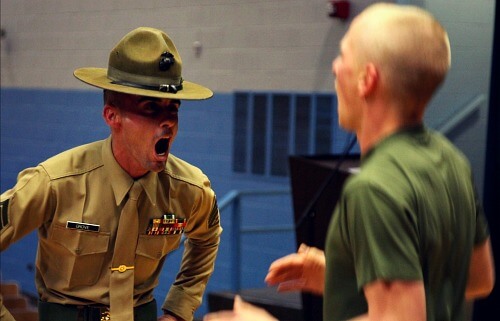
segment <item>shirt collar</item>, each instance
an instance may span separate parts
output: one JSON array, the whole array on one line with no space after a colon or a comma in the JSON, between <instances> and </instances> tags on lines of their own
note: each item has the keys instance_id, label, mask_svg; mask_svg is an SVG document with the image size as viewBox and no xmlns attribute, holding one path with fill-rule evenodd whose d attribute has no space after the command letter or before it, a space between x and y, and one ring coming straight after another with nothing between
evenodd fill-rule
<instances>
[{"instance_id":1,"label":"shirt collar","mask_svg":"<svg viewBox=\"0 0 500 321\"><path fill-rule=\"evenodd\" d=\"M112 137L109 136L103 145L102 151L104 166L108 174L112 188L115 197L116 205L119 206L127 194L135 180L118 164L113 154L111 146ZM156 172L149 172L138 180L143 187L151 203L154 205L156 204L156 192L158 181Z\"/></svg>"},{"instance_id":2,"label":"shirt collar","mask_svg":"<svg viewBox=\"0 0 500 321\"><path fill-rule=\"evenodd\" d=\"M384 138L380 141L375 144L366 154L362 155L361 160L362 164L367 161L374 152L389 142L395 137L403 135L410 135L414 137L420 141L423 142L428 140L428 131L426 127L422 124L415 124L417 125L407 126L403 127L391 134Z\"/></svg>"}]
</instances>

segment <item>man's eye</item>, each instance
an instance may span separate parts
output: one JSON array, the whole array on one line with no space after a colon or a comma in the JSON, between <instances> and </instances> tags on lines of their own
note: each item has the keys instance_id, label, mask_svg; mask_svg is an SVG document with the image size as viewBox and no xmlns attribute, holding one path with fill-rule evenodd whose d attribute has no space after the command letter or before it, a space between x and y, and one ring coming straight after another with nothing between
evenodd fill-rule
<instances>
[{"instance_id":1,"label":"man's eye","mask_svg":"<svg viewBox=\"0 0 500 321\"><path fill-rule=\"evenodd\" d=\"M170 105L166 110L169 114L178 114L179 110L179 108L178 107L174 105Z\"/></svg>"},{"instance_id":2,"label":"man's eye","mask_svg":"<svg viewBox=\"0 0 500 321\"><path fill-rule=\"evenodd\" d=\"M158 104L153 103L149 103L143 106L143 112L150 115L158 114L160 113L162 109Z\"/></svg>"},{"instance_id":3,"label":"man's eye","mask_svg":"<svg viewBox=\"0 0 500 321\"><path fill-rule=\"evenodd\" d=\"M178 114L178 109L177 105L173 105L163 106L160 104L153 102L149 102L141 106L141 114L142 114L149 117L157 117L161 115L162 114L167 114L173 116Z\"/></svg>"}]
</instances>

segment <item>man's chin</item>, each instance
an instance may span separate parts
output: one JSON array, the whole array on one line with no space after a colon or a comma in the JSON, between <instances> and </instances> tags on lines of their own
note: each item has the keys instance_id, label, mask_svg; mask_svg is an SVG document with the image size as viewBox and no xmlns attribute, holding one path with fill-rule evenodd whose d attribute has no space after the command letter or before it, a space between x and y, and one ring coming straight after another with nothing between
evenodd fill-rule
<instances>
[{"instance_id":1,"label":"man's chin","mask_svg":"<svg viewBox=\"0 0 500 321\"><path fill-rule=\"evenodd\" d=\"M166 167L166 161L158 161L151 164L149 169L150 171L158 173L164 171Z\"/></svg>"}]
</instances>

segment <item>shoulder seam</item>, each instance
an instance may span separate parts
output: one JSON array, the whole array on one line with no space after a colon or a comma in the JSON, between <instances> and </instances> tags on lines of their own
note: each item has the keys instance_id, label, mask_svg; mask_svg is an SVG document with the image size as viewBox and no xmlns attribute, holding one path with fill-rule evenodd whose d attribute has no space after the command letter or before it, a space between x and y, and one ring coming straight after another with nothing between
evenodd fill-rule
<instances>
[{"instance_id":1,"label":"shoulder seam","mask_svg":"<svg viewBox=\"0 0 500 321\"><path fill-rule=\"evenodd\" d=\"M42 162L40 165L44 170L51 181L67 177L80 175L94 170L105 165L101 164L96 164L90 167L73 171L69 172L61 173L57 175L54 175L50 173L44 165Z\"/></svg>"},{"instance_id":2,"label":"shoulder seam","mask_svg":"<svg viewBox=\"0 0 500 321\"><path fill-rule=\"evenodd\" d=\"M201 189L203 188L203 184L200 183L185 177L177 175L170 171L166 170L163 172L174 179L182 181L195 186Z\"/></svg>"}]
</instances>

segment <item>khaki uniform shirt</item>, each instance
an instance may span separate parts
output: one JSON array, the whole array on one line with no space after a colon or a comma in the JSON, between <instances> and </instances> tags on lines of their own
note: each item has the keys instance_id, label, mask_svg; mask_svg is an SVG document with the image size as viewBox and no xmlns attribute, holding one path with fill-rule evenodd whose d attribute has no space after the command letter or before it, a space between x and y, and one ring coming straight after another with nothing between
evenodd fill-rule
<instances>
[{"instance_id":1,"label":"khaki uniform shirt","mask_svg":"<svg viewBox=\"0 0 500 321\"><path fill-rule=\"evenodd\" d=\"M2 213L1 250L38 227L39 244L36 263L36 284L41 300L63 304L98 304L109 305L109 278L119 217L126 200L126 195L134 180L116 163L111 148L111 138L74 148L49 159L35 167L21 171L16 186L1 195ZM160 272L169 252L179 247L182 235L186 236L185 246L181 267L162 307L187 320L191 320L200 303L208 279L212 272L219 243L221 230L216 199L207 177L197 168L170 154L164 172L148 174L140 180L145 189L139 199L139 233L135 259L134 296L135 307L153 300L153 289L158 285ZM188 221L182 233L169 231L164 235L147 235L153 218L161 218L166 214L174 214L176 218L183 218Z\"/></svg>"}]
</instances>

